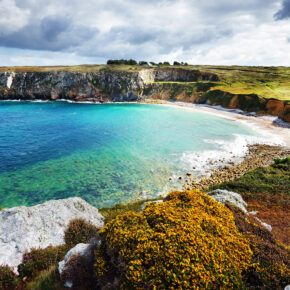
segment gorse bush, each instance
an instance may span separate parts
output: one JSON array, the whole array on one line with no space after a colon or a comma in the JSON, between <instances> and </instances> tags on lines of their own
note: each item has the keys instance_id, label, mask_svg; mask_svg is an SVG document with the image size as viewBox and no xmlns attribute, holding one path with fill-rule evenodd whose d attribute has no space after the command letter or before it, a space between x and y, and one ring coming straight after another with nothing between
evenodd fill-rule
<instances>
[{"instance_id":1,"label":"gorse bush","mask_svg":"<svg viewBox=\"0 0 290 290\"><path fill-rule=\"evenodd\" d=\"M0 266L0 289L6 290L15 289L17 283L17 279L16 276L10 267L6 266Z\"/></svg>"},{"instance_id":2,"label":"gorse bush","mask_svg":"<svg viewBox=\"0 0 290 290\"><path fill-rule=\"evenodd\" d=\"M81 243L86 243L90 241L94 236L96 236L98 230L95 226L85 220L81 218L77 219L75 219L70 221L66 230L65 231L64 239L67 246L71 248L75 246L76 244Z\"/></svg>"},{"instance_id":3,"label":"gorse bush","mask_svg":"<svg viewBox=\"0 0 290 290\"><path fill-rule=\"evenodd\" d=\"M230 210L199 191L192 191L188 192L172 192L164 202L159 204L149 203L143 211L139 213L130 212L118 216L104 227L99 233L103 239L102 250L96 253L95 271L99 276L99 281L104 281L106 274L119 273L119 287L129 289L151 289L155 288L176 289L191 289L200 288L204 289L237 288L243 285L242 274L249 266L252 254L248 241L238 231L235 225L234 218Z\"/></svg>"},{"instance_id":4,"label":"gorse bush","mask_svg":"<svg viewBox=\"0 0 290 290\"><path fill-rule=\"evenodd\" d=\"M29 252L24 254L22 263L18 266L18 270L20 277L27 277L28 279L38 276L39 272L47 269L56 264L63 259L68 249L66 246L61 245L61 246L52 247L52 246L42 249L33 249Z\"/></svg>"}]
</instances>

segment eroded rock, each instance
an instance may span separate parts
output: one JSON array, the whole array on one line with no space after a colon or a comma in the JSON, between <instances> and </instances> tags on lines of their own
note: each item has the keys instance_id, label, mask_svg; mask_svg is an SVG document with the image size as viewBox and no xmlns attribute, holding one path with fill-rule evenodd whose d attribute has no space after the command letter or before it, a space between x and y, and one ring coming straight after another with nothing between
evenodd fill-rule
<instances>
[{"instance_id":1,"label":"eroded rock","mask_svg":"<svg viewBox=\"0 0 290 290\"><path fill-rule=\"evenodd\" d=\"M29 207L24 206L7 209L0 211L0 264L6 264L15 268L21 263L23 253L31 250L31 248L42 248L64 244L64 232L70 220L78 218L82 218L90 222L98 228L104 227L104 217L99 213L97 209L78 197L72 198L57 200L52 200L35 206Z\"/></svg>"}]
</instances>

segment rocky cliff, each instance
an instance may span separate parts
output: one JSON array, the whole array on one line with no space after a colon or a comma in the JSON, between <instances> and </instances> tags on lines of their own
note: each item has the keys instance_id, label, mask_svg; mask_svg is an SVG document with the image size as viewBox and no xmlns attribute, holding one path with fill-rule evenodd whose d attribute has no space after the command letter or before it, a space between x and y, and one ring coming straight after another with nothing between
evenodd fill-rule
<instances>
[{"instance_id":1,"label":"rocky cliff","mask_svg":"<svg viewBox=\"0 0 290 290\"><path fill-rule=\"evenodd\" d=\"M114 71L106 68L96 72L71 72L65 71L49 72L23 72L19 73L9 72L4 72L0 73L0 100L18 99L23 100L54 100L63 99L75 101L108 102L136 101L147 98L170 100L175 100L198 103L204 103L212 105L221 105L227 108L241 109L250 112L254 111L260 113L278 116L289 123L290 117L289 103L273 99L265 99L253 94L233 94L213 88L219 84L219 78L216 74L197 70L191 70L179 68L145 68L138 71Z\"/></svg>"}]
</instances>

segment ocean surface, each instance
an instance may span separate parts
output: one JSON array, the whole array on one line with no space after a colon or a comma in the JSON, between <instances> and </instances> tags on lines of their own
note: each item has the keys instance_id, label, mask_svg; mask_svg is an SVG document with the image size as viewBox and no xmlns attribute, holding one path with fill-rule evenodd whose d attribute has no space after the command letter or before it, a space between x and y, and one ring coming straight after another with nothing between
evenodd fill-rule
<instances>
[{"instance_id":1,"label":"ocean surface","mask_svg":"<svg viewBox=\"0 0 290 290\"><path fill-rule=\"evenodd\" d=\"M198 177L212 166L208 158L226 163L230 158L240 159L245 152L248 142L262 137L249 127L236 121L224 119L213 115L177 107L145 104L79 104L63 102L0 102L0 206L7 207L24 205L31 206L52 199L58 199L79 196L93 205L100 207L126 202L139 198L157 197L160 193L175 189L181 189L184 182L178 180L179 175L184 177L189 170Z\"/></svg>"}]
</instances>

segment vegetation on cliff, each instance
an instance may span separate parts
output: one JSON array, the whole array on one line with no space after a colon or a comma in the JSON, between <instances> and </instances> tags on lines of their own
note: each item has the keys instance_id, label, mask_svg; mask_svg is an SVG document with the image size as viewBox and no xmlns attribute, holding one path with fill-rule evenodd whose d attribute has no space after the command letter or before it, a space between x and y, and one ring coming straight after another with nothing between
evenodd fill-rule
<instances>
[{"instance_id":1,"label":"vegetation on cliff","mask_svg":"<svg viewBox=\"0 0 290 290\"><path fill-rule=\"evenodd\" d=\"M240 193L247 202L249 210L258 210L258 217L273 226L273 232L276 238L277 238L288 246L290 245L290 239L289 241L290 233L289 226L290 220L289 216L290 204L290 157L283 159L276 159L273 165L266 167L262 167L249 171L241 177L233 181L226 182L212 186L210 189L225 189Z\"/></svg>"},{"instance_id":2,"label":"vegetation on cliff","mask_svg":"<svg viewBox=\"0 0 290 290\"><path fill-rule=\"evenodd\" d=\"M175 289L180 288L190 289L199 288L242 287L242 272L249 267L252 254L248 241L237 231L232 213L225 207L203 193L196 191L189 192L172 192L163 203L149 203L143 211L137 214L131 212L118 216L106 225L99 233L104 241L103 251L104 255L103 259L97 256L96 272L104 274L98 279L101 286L106 279L106 272L110 275L114 273L119 273L118 287L135 289L140 288L144 289L163 288Z\"/></svg>"}]
</instances>

